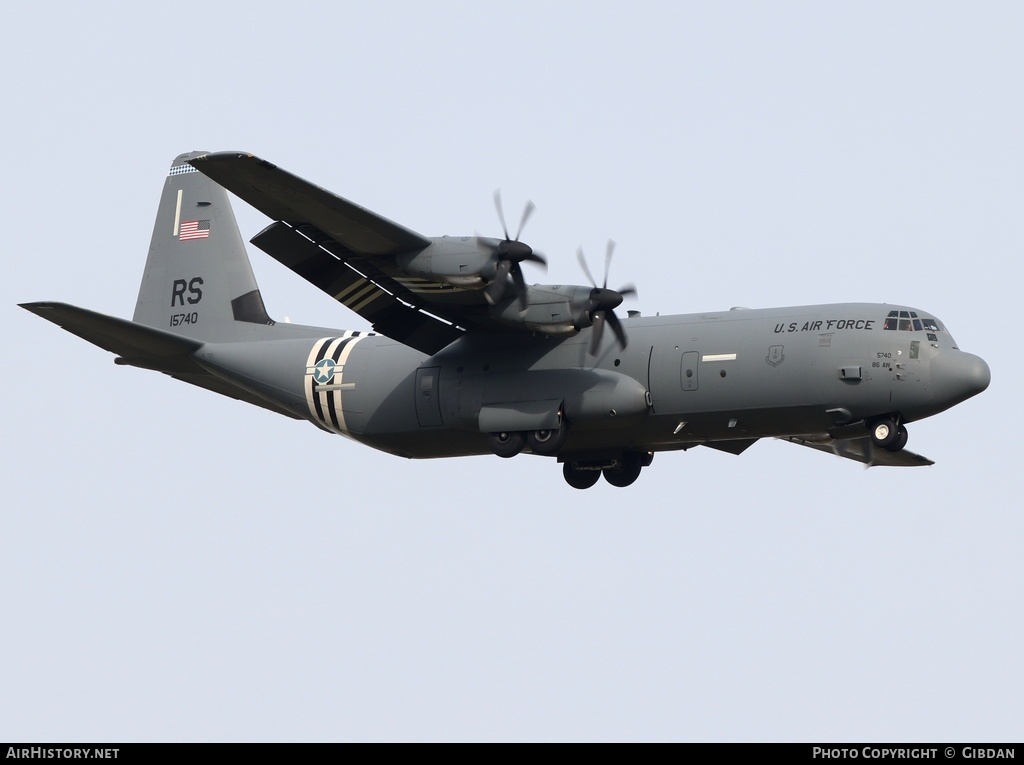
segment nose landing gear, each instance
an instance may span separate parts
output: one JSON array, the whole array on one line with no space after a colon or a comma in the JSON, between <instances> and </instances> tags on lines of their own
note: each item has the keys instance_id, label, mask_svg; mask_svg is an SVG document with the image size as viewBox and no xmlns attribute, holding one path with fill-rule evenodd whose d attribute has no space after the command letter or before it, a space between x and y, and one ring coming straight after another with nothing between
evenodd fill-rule
<instances>
[{"instance_id":1,"label":"nose landing gear","mask_svg":"<svg viewBox=\"0 0 1024 765\"><path fill-rule=\"evenodd\" d=\"M906 446L908 439L907 429L903 425L898 423L898 418L890 417L884 417L875 420L869 425L870 439L874 445L891 452L899 452Z\"/></svg>"}]
</instances>

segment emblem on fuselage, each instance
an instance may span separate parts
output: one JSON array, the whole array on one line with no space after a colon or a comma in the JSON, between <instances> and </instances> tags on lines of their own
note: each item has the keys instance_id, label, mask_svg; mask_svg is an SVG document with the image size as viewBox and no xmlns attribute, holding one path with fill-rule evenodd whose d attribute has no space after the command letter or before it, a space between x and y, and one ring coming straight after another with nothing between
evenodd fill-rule
<instances>
[{"instance_id":1,"label":"emblem on fuselage","mask_svg":"<svg viewBox=\"0 0 1024 765\"><path fill-rule=\"evenodd\" d=\"M785 346L779 345L774 345L769 348L768 354L766 357L766 362L773 367L778 367L785 359L783 351Z\"/></svg>"},{"instance_id":2,"label":"emblem on fuselage","mask_svg":"<svg viewBox=\"0 0 1024 765\"><path fill-rule=\"evenodd\" d=\"M333 379L336 372L336 364L332 358L325 358L317 362L313 369L313 374L315 382L322 385L330 383Z\"/></svg>"}]
</instances>

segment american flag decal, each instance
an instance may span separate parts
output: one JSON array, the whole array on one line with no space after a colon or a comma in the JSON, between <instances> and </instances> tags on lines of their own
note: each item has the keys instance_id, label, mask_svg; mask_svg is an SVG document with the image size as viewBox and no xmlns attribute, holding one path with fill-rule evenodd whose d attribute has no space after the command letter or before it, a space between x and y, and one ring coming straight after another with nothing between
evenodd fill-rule
<instances>
[{"instance_id":1,"label":"american flag decal","mask_svg":"<svg viewBox=\"0 0 1024 765\"><path fill-rule=\"evenodd\" d=\"M210 220L192 220L190 221L182 221L180 225L178 239L183 241L208 238L210 234Z\"/></svg>"}]
</instances>

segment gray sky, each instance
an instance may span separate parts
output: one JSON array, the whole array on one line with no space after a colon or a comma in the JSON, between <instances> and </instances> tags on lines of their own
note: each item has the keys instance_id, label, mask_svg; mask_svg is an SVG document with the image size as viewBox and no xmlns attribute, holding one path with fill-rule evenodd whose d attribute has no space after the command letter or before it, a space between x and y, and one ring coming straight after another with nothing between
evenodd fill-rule
<instances>
[{"instance_id":1,"label":"gray sky","mask_svg":"<svg viewBox=\"0 0 1024 765\"><path fill-rule=\"evenodd\" d=\"M1015 457L1022 359L1004 343L1018 319L1024 185L1024 7L1017 3L302 3L18 4L5 13L3 102L4 332L4 505L0 525L0 740L160 740L551 739L1020 741L1024 736L1022 473ZM938 462L925 470L872 469L779 442L760 442L739 458L707 449L661 454L631 489L570 490L553 461L529 456L409 462L143 370L114 367L111 356L14 306L51 298L130 318L164 178L172 157L193 149L250 151L426 235L497 233L490 193L500 186L510 220L528 197L538 205L523 238L550 257L549 283L584 283L573 253L582 244L597 270L607 237L619 242L610 283L636 282L644 314L843 301L904 302L936 314L962 346L989 361L994 383L983 395L911 428L910 448ZM359 330L363 321L253 248L249 250L271 316ZM243 236L252 237L268 220L236 200Z\"/></svg>"}]
</instances>

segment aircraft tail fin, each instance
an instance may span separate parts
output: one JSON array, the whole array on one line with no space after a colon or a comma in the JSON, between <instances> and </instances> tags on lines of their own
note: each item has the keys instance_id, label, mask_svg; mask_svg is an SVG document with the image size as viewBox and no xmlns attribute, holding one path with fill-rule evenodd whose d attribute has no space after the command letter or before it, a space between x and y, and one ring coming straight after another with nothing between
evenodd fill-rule
<instances>
[{"instance_id":1,"label":"aircraft tail fin","mask_svg":"<svg viewBox=\"0 0 1024 765\"><path fill-rule=\"evenodd\" d=\"M133 318L135 322L167 332L208 342L226 342L265 337L266 333L259 328L275 324L267 314L225 189L191 166L187 161L205 152L181 154L172 162L161 197L145 269Z\"/></svg>"}]
</instances>

